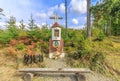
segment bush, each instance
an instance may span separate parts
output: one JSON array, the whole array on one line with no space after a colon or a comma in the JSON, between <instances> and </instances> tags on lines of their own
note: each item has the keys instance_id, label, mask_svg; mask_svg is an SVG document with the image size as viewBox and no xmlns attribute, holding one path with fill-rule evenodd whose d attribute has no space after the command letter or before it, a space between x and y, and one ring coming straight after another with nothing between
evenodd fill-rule
<instances>
[{"instance_id":1,"label":"bush","mask_svg":"<svg viewBox=\"0 0 120 81\"><path fill-rule=\"evenodd\" d=\"M104 40L105 36L103 32L100 32L98 36L97 35L97 40L102 41Z\"/></svg>"},{"instance_id":2,"label":"bush","mask_svg":"<svg viewBox=\"0 0 120 81\"><path fill-rule=\"evenodd\" d=\"M104 56L101 52L97 52L94 56L92 60L92 62L97 63L98 61L101 62L104 60Z\"/></svg>"},{"instance_id":3,"label":"bush","mask_svg":"<svg viewBox=\"0 0 120 81\"><path fill-rule=\"evenodd\" d=\"M100 31L100 29L98 28L93 28L92 31L92 35L93 37L97 37L99 35Z\"/></svg>"},{"instance_id":4,"label":"bush","mask_svg":"<svg viewBox=\"0 0 120 81\"><path fill-rule=\"evenodd\" d=\"M6 53L6 54L14 57L15 59L17 56L17 52L15 48L11 46L7 48Z\"/></svg>"},{"instance_id":5,"label":"bush","mask_svg":"<svg viewBox=\"0 0 120 81\"><path fill-rule=\"evenodd\" d=\"M18 50L23 50L26 46L23 44L17 44L16 47Z\"/></svg>"},{"instance_id":6,"label":"bush","mask_svg":"<svg viewBox=\"0 0 120 81\"><path fill-rule=\"evenodd\" d=\"M96 52L96 53L93 57L91 61L90 69L101 73L104 73L105 69L104 67L105 65L104 66L105 59L104 61L105 57L104 54L101 52Z\"/></svg>"},{"instance_id":7,"label":"bush","mask_svg":"<svg viewBox=\"0 0 120 81\"><path fill-rule=\"evenodd\" d=\"M47 42L43 43L45 44L41 44L41 52L47 54L49 53L49 47Z\"/></svg>"},{"instance_id":8,"label":"bush","mask_svg":"<svg viewBox=\"0 0 120 81\"><path fill-rule=\"evenodd\" d=\"M12 38L12 35L7 31L3 31L0 35L0 43L3 44L8 44Z\"/></svg>"},{"instance_id":9,"label":"bush","mask_svg":"<svg viewBox=\"0 0 120 81\"><path fill-rule=\"evenodd\" d=\"M27 37L27 32L25 31L20 31L19 36L20 38Z\"/></svg>"},{"instance_id":10,"label":"bush","mask_svg":"<svg viewBox=\"0 0 120 81\"><path fill-rule=\"evenodd\" d=\"M105 38L105 34L103 32L99 32L99 33L96 39L93 40L95 41L103 41Z\"/></svg>"}]
</instances>

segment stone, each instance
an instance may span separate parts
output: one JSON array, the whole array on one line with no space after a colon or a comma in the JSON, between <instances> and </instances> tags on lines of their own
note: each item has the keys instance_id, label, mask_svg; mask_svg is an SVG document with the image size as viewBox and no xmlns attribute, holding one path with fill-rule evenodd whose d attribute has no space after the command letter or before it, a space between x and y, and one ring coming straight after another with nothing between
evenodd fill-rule
<instances>
[{"instance_id":1,"label":"stone","mask_svg":"<svg viewBox=\"0 0 120 81\"><path fill-rule=\"evenodd\" d=\"M77 81L86 81L86 79L85 75L78 73L75 74Z\"/></svg>"},{"instance_id":2,"label":"stone","mask_svg":"<svg viewBox=\"0 0 120 81\"><path fill-rule=\"evenodd\" d=\"M24 80L25 81L32 81L33 75L32 73L26 73L23 78Z\"/></svg>"}]
</instances>

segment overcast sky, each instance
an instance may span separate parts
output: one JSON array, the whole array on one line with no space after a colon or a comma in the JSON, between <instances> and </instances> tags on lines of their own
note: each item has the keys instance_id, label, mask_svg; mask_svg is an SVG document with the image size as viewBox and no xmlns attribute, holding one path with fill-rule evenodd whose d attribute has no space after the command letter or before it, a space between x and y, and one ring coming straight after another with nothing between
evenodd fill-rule
<instances>
[{"instance_id":1,"label":"overcast sky","mask_svg":"<svg viewBox=\"0 0 120 81\"><path fill-rule=\"evenodd\" d=\"M59 16L63 17L63 19L58 21L60 25L65 25L65 7L64 0L0 0L0 9L1 7L4 11L3 12L5 15L5 17L2 17L2 20L0 20L0 24L4 24L6 20L7 21L11 15L15 17L17 22L17 23L21 20L23 19L26 24L29 22L30 16L32 13L36 24L39 24L40 26L46 23L48 24L46 25L50 25L53 24L54 20L49 19L49 17L54 15L55 12L57 12ZM67 0L68 4L67 2L68 10L68 27L76 28L80 28L84 26L86 23L86 0ZM91 0L91 4L95 4L97 0Z\"/></svg>"}]
</instances>

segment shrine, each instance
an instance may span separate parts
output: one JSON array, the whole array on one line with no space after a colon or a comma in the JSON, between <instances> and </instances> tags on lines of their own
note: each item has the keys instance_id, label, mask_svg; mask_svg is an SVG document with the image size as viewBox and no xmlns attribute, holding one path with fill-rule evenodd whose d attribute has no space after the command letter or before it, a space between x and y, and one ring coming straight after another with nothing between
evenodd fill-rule
<instances>
[{"instance_id":1,"label":"shrine","mask_svg":"<svg viewBox=\"0 0 120 81\"><path fill-rule=\"evenodd\" d=\"M56 13L55 16L49 18L51 19L55 19L55 21L52 27L51 26L52 32L52 37L49 41L49 58L61 58L65 56L63 51L64 43L64 42L61 36L61 27L58 23L57 21L58 19L62 19L62 17L58 17L58 16Z\"/></svg>"}]
</instances>

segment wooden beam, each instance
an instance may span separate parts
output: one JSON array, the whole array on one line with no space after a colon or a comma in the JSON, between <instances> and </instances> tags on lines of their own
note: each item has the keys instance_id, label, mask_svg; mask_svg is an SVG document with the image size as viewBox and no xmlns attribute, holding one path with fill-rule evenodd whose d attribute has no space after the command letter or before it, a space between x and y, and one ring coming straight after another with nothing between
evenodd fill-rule
<instances>
[{"instance_id":1,"label":"wooden beam","mask_svg":"<svg viewBox=\"0 0 120 81\"><path fill-rule=\"evenodd\" d=\"M32 73L36 72L47 73L90 73L91 71L89 69L85 68L27 68L18 70L20 72L24 72L28 73L28 72Z\"/></svg>"}]
</instances>

